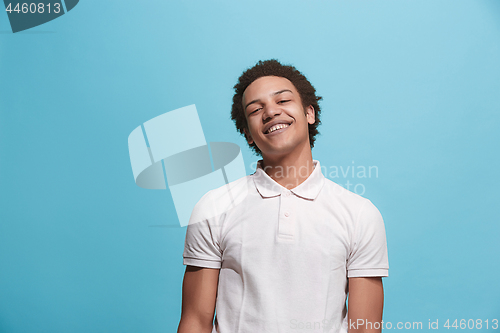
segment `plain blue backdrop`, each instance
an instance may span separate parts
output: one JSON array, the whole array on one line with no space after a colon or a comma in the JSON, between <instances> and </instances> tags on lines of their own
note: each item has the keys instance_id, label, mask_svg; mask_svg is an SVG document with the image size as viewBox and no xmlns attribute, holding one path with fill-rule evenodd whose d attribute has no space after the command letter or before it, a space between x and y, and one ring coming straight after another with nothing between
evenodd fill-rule
<instances>
[{"instance_id":1,"label":"plain blue backdrop","mask_svg":"<svg viewBox=\"0 0 500 333\"><path fill-rule=\"evenodd\" d=\"M134 184L126 139L133 129L153 117L189 104L196 104L207 141L231 141L241 146L248 175L256 159L230 120L232 88L241 72L260 59L276 58L303 71L322 97L322 123L313 156L329 169L376 165L379 174L364 178L350 175L329 178L344 186L348 180L378 207L385 219L391 275L385 279L384 322L422 322L425 331L429 321L439 320L440 331L446 319L500 319L499 173L500 77L500 2L496 0L294 0L282 1L238 0L108 1L82 0L71 12L57 19L24 32L12 34L6 12L0 13L0 332L175 332L180 318L185 228L180 228L169 191L145 190ZM179 125L189 131L189 123Z\"/></svg>"}]
</instances>

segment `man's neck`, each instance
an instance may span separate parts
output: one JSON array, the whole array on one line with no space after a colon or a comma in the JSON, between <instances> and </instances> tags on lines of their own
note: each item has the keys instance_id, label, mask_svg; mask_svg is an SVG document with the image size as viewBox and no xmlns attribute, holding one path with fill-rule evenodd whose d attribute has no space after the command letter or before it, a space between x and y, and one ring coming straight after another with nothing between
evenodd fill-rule
<instances>
[{"instance_id":1,"label":"man's neck","mask_svg":"<svg viewBox=\"0 0 500 333\"><path fill-rule=\"evenodd\" d=\"M263 169L271 178L284 187L288 189L293 189L305 181L314 170L314 167L310 145L305 148L294 154L289 154L282 156L263 156L263 161L260 163Z\"/></svg>"}]
</instances>

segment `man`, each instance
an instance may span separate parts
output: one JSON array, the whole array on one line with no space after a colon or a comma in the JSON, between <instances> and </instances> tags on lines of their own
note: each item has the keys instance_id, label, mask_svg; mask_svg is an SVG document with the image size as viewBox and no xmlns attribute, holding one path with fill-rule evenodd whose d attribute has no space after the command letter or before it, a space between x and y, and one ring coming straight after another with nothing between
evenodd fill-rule
<instances>
[{"instance_id":1,"label":"man","mask_svg":"<svg viewBox=\"0 0 500 333\"><path fill-rule=\"evenodd\" d=\"M262 156L255 173L231 183L232 195L237 198L242 188L246 189L244 200L222 212L213 213L212 207L228 188L224 187L210 191L196 205L186 235L183 263L187 265L183 285L182 314L178 332L256 333L273 332L380 332L383 306L383 289L381 277L388 276L388 262L384 223L378 210L370 201L341 187L323 176L319 162L313 159L311 153L320 120L320 109L314 88L305 77L292 66L285 66L274 60L260 62L242 74L236 86L233 99L232 116L237 128L257 154ZM348 295L348 312L345 304ZM195 221L193 216L202 217ZM215 309L217 313L213 324Z\"/></svg>"}]
</instances>

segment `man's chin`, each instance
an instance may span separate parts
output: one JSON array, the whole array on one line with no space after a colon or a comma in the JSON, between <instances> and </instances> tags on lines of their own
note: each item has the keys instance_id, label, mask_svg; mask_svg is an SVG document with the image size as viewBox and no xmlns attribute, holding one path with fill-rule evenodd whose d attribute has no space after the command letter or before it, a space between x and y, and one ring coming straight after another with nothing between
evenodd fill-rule
<instances>
[{"instance_id":1,"label":"man's chin","mask_svg":"<svg viewBox=\"0 0 500 333\"><path fill-rule=\"evenodd\" d=\"M287 145L275 145L271 146L268 146L263 149L261 149L262 155L264 158L267 157L273 157L273 158L281 156L285 156L293 152L294 148Z\"/></svg>"}]
</instances>

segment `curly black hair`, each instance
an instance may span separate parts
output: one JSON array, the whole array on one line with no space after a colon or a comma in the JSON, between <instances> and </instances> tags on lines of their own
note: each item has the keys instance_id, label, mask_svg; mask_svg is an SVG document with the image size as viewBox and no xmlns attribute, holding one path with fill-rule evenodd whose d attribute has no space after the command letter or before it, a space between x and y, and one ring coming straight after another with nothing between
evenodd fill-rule
<instances>
[{"instance_id":1,"label":"curly black hair","mask_svg":"<svg viewBox=\"0 0 500 333\"><path fill-rule=\"evenodd\" d=\"M238 132L245 136L244 129L248 130L248 126L244 111L242 99L243 99L243 94L246 89L252 82L261 77L268 76L274 76L286 78L292 83L299 93L304 109L311 104L315 111L315 124L308 124L310 146L314 148L315 136L320 132L316 129L320 123L320 114L321 110L318 103L323 97L317 96L315 89L303 74L294 67L290 65L284 65L274 58L270 60L260 61L254 66L246 70L239 78L237 83L234 87L235 93L233 97L233 101L231 113L231 118L235 123ZM254 142L249 145L258 156L262 156L262 152Z\"/></svg>"}]
</instances>

